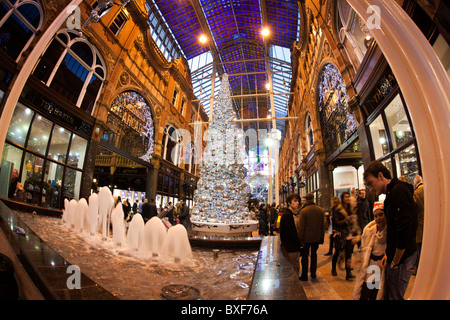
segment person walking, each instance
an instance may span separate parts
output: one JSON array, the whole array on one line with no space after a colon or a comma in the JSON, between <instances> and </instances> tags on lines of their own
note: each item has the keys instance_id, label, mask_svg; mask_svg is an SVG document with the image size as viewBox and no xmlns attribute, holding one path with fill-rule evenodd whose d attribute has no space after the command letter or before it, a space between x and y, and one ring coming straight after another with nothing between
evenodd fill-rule
<instances>
[{"instance_id":1,"label":"person walking","mask_svg":"<svg viewBox=\"0 0 450 320\"><path fill-rule=\"evenodd\" d=\"M292 194L288 196L287 201L288 207L284 211L281 217L280 226L280 238L282 246L282 252L287 255L287 259L292 265L297 275L299 274L299 252L301 252L301 243L299 239L297 231L294 220L294 213L298 212L301 200L298 194Z\"/></svg>"},{"instance_id":2,"label":"person walking","mask_svg":"<svg viewBox=\"0 0 450 320\"><path fill-rule=\"evenodd\" d=\"M327 212L325 216L327 220L328 227L326 227L327 231L329 235L329 251L324 255L329 256L333 255L334 240L333 229L333 222L332 224L333 213L340 203L340 201L338 197L333 197L332 201L332 205L329 211L330 212Z\"/></svg>"},{"instance_id":3,"label":"person walking","mask_svg":"<svg viewBox=\"0 0 450 320\"><path fill-rule=\"evenodd\" d=\"M304 281L308 281L308 267L310 251L311 248L311 255L310 272L311 278L316 279L317 261L317 251L320 244L323 244L324 240L325 227L324 226L324 212L322 208L314 203L314 195L310 193L305 196L306 202L303 208L300 212L300 219L299 226L300 224L299 239L302 244L303 248L301 252L302 262L301 264L302 268L302 272L300 280Z\"/></svg>"},{"instance_id":4,"label":"person walking","mask_svg":"<svg viewBox=\"0 0 450 320\"><path fill-rule=\"evenodd\" d=\"M371 216L372 216L369 203L367 199L366 198L366 191L364 188L359 190L359 195L357 198L357 207L356 212L357 216L357 220L360 230L364 230L365 226L371 221ZM359 241L358 246L360 246L360 242Z\"/></svg>"},{"instance_id":5,"label":"person walking","mask_svg":"<svg viewBox=\"0 0 450 320\"><path fill-rule=\"evenodd\" d=\"M269 223L270 231L270 235L274 236L274 232L276 229L276 224L278 216L278 213L276 209L275 203L271 203L273 204L270 206L269 205L270 211L270 218Z\"/></svg>"},{"instance_id":6,"label":"person walking","mask_svg":"<svg viewBox=\"0 0 450 320\"><path fill-rule=\"evenodd\" d=\"M335 209L333 213L332 224L333 222L333 231L335 247L335 251L332 260L332 275L337 277L337 272L336 267L338 259L343 250L345 253L345 260L346 280L351 280L355 278L351 271L351 259L353 251L354 241L353 233L356 232L356 220L354 215L352 218L353 209L350 203L350 194L344 191L341 195L341 202Z\"/></svg>"},{"instance_id":7,"label":"person walking","mask_svg":"<svg viewBox=\"0 0 450 320\"><path fill-rule=\"evenodd\" d=\"M158 213L155 200L153 199L151 199L149 210L149 219L148 217L149 221L152 217L154 217L158 215Z\"/></svg>"},{"instance_id":8,"label":"person walking","mask_svg":"<svg viewBox=\"0 0 450 320\"><path fill-rule=\"evenodd\" d=\"M189 208L184 200L183 202L180 209L180 223L187 229L185 230L189 230L190 226L190 213Z\"/></svg>"},{"instance_id":9,"label":"person walking","mask_svg":"<svg viewBox=\"0 0 450 320\"><path fill-rule=\"evenodd\" d=\"M150 211L151 211L150 207L150 203L148 202L148 198L145 198L143 202L142 209L142 216L144 220L144 222L147 222L150 218Z\"/></svg>"},{"instance_id":10,"label":"person walking","mask_svg":"<svg viewBox=\"0 0 450 320\"><path fill-rule=\"evenodd\" d=\"M365 228L362 235L360 251L362 261L358 273L357 272L355 287L352 296L353 300L379 300L382 296L382 290L384 282L384 274L382 264L382 260L385 254L386 246L386 236L387 232L386 227L386 220L384 212L384 206L383 201L379 201L374 204L373 212L375 220L370 222Z\"/></svg>"},{"instance_id":11,"label":"person walking","mask_svg":"<svg viewBox=\"0 0 450 320\"><path fill-rule=\"evenodd\" d=\"M386 255L383 259L383 264L386 265L383 295L383 300L403 300L404 295L408 286L414 264L417 258L416 229L417 231L417 208L413 196L413 186L407 183L391 177L389 170L379 161L373 161L364 172L364 180L366 185L378 196L382 194L386 195L384 206L387 224L387 236Z\"/></svg>"},{"instance_id":12,"label":"person walking","mask_svg":"<svg viewBox=\"0 0 450 320\"><path fill-rule=\"evenodd\" d=\"M267 236L268 234L268 216L267 207L265 204L261 204L260 206L259 213L259 235L263 236Z\"/></svg>"},{"instance_id":13,"label":"person walking","mask_svg":"<svg viewBox=\"0 0 450 320\"><path fill-rule=\"evenodd\" d=\"M171 225L175 225L176 223L175 219L174 218L174 210L175 210L174 206L172 202L169 202L168 205L169 205L168 210L167 216L169 221Z\"/></svg>"}]
</instances>

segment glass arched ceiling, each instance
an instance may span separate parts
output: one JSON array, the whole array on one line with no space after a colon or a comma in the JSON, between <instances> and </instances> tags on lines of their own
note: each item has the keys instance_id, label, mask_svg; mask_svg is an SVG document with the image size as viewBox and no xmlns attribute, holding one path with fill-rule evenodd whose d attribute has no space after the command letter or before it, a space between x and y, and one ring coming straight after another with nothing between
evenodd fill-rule
<instances>
[{"instance_id":1,"label":"glass arched ceiling","mask_svg":"<svg viewBox=\"0 0 450 320\"><path fill-rule=\"evenodd\" d=\"M238 118L243 119L266 118L271 114L271 106L266 87L268 76L267 63L271 68L273 85L275 113L276 117L286 117L289 95L283 94L290 91L291 73L290 49L298 34L299 22L298 0L146 0L149 8L149 18L154 10L171 32L164 32L166 39L161 39L160 43L171 43L173 47L177 46L188 61L191 68L191 76L196 97L203 106L207 114L209 114L209 100L211 89L211 76L213 72L213 56L217 66L216 75L220 76L225 72L230 75L230 84L234 97L234 104ZM260 31L266 25L271 31L266 47ZM201 44L198 39L204 33L210 40L208 45ZM220 85L220 78L216 78L215 89L216 95ZM281 120L277 122L277 128L283 129L285 121ZM266 127L267 123L260 122L257 128Z\"/></svg>"}]
</instances>

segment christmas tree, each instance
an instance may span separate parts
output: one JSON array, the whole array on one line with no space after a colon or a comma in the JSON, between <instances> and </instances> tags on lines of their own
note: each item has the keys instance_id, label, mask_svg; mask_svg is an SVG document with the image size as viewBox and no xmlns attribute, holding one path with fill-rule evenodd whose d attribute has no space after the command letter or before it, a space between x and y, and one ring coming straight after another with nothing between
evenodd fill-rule
<instances>
[{"instance_id":1,"label":"christmas tree","mask_svg":"<svg viewBox=\"0 0 450 320\"><path fill-rule=\"evenodd\" d=\"M191 221L196 222L222 223L226 224L247 222L248 217L247 198L250 188L246 181L247 175L243 163L243 132L237 128L234 120L235 116L232 106L231 93L227 74L224 73L218 97L215 102L213 116L207 134L207 144L200 167L200 178L197 185L197 189L194 193L194 201L196 205L193 209L191 215Z\"/></svg>"}]
</instances>

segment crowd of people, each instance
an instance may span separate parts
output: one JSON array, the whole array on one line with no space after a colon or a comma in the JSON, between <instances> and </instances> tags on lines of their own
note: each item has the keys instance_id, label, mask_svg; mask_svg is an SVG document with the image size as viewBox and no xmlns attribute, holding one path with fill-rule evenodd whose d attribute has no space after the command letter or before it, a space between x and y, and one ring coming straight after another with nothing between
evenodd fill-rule
<instances>
[{"instance_id":1,"label":"crowd of people","mask_svg":"<svg viewBox=\"0 0 450 320\"><path fill-rule=\"evenodd\" d=\"M314 202L314 195L310 193L301 198L297 193L289 195L285 204L279 205L271 204L249 205L250 219L259 221L259 236L275 235L275 231L279 232L283 251L302 281L308 281L308 274L313 279L317 277L317 252L320 245L324 243L325 233L329 234L329 251L325 254L331 256L331 276L338 276L338 264L343 263L346 273L345 280L355 280L353 298L360 300L389 299L396 300L403 299L411 276L418 269L423 234L424 212L424 199L423 182L421 176L416 176L413 186L401 178L393 178L387 168L380 161L373 161L364 173L364 181L367 188L350 193L342 192L339 197L334 197L329 210L325 210ZM145 222L156 216L173 225L180 223L188 230L190 229L190 210L185 201L179 200L175 206L170 202L158 210L154 199L146 199L142 202L136 201L131 205L128 199L122 200L116 196L115 205L121 202L125 219L128 223L136 213L141 214ZM8 194L9 198L17 200L25 196L16 169L13 173ZM355 264L351 262L357 246L359 268L355 276L352 272ZM382 193L386 196L384 201L375 201ZM375 199L366 199L368 190Z\"/></svg>"},{"instance_id":2,"label":"crowd of people","mask_svg":"<svg viewBox=\"0 0 450 320\"><path fill-rule=\"evenodd\" d=\"M157 217L161 219L166 223L168 222L171 225L182 224L188 231L190 227L190 210L185 200L179 200L175 206L170 202L160 209L157 208L155 200L146 198L141 202L137 200L131 205L128 198L122 201L120 196L115 197L115 207L118 203L122 203L122 208L124 212L125 221L130 222L135 214L139 213L142 217L145 223L153 217Z\"/></svg>"},{"instance_id":3,"label":"crowd of people","mask_svg":"<svg viewBox=\"0 0 450 320\"><path fill-rule=\"evenodd\" d=\"M331 275L336 276L340 259L343 263L346 274L345 280L355 281L353 299L358 300L400 300L404 297L411 276L418 267L423 234L424 204L423 182L421 176L415 176L414 185L393 177L388 169L379 161L373 161L364 173L364 181L367 189L355 190L355 193L343 192L339 197L334 197L329 210L325 210L314 203L314 194L308 194L302 198L296 194L289 195L281 217L279 233L283 251L302 281L308 281L308 272L312 279L316 278L317 264L317 252L319 245L324 243L325 232L329 234L330 246L326 255L332 256L331 263ZM376 197L385 194L385 201L368 201L367 190ZM358 255L358 265L351 260L354 254ZM354 267L358 269L355 276L352 272Z\"/></svg>"}]
</instances>

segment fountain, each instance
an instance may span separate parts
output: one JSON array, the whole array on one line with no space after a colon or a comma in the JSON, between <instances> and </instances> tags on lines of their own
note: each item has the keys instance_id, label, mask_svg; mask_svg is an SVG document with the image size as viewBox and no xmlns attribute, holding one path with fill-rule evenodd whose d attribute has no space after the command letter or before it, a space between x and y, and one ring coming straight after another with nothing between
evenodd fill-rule
<instances>
[{"instance_id":1,"label":"fountain","mask_svg":"<svg viewBox=\"0 0 450 320\"><path fill-rule=\"evenodd\" d=\"M145 225L144 233L146 248L145 250L151 252L152 256L155 257L161 255L163 245L166 239L167 231L166 227L160 218L156 217L152 217Z\"/></svg>"},{"instance_id":2,"label":"fountain","mask_svg":"<svg viewBox=\"0 0 450 320\"><path fill-rule=\"evenodd\" d=\"M114 244L120 247L124 243L125 237L125 231L124 214L123 210L122 205L121 203L118 203L116 207L112 210L111 216L111 220L113 229L113 240ZM105 237L105 232L103 232L103 237Z\"/></svg>"},{"instance_id":3,"label":"fountain","mask_svg":"<svg viewBox=\"0 0 450 320\"><path fill-rule=\"evenodd\" d=\"M144 230L145 224L141 214L137 213L133 217L130 223L129 224L127 236L127 240L128 248L135 251L143 251L144 245Z\"/></svg>"},{"instance_id":4,"label":"fountain","mask_svg":"<svg viewBox=\"0 0 450 320\"><path fill-rule=\"evenodd\" d=\"M88 228L85 230L88 230L90 235L93 236L96 234L98 223L98 215L99 199L97 194L93 193L89 198L88 213Z\"/></svg>"},{"instance_id":5,"label":"fountain","mask_svg":"<svg viewBox=\"0 0 450 320\"><path fill-rule=\"evenodd\" d=\"M63 215L63 220L66 227L75 231L81 234L85 233L91 236L85 240L90 241L97 241L91 238L96 236L100 233L107 248L111 249L110 245L107 241L109 237L109 220L111 221L112 229L112 240L114 246L122 248L132 256L136 251L140 252L139 257L146 258L163 258L158 260L161 262L173 261L177 264L183 264L189 261L192 257L192 251L188 236L187 231L183 225L178 225L167 228L160 218L154 217L145 224L141 214L135 214L132 219L127 230L124 218L124 212L120 201L115 208L112 195L108 188L105 186L99 194L92 194L89 198L89 205L85 199L65 201L65 207Z\"/></svg>"},{"instance_id":6,"label":"fountain","mask_svg":"<svg viewBox=\"0 0 450 320\"><path fill-rule=\"evenodd\" d=\"M172 227L167 231L167 235L166 240L163 245L162 252L162 256L168 260L172 258L175 263L183 263L188 260L192 258L192 250L189 241L187 231L183 225L179 224Z\"/></svg>"},{"instance_id":7,"label":"fountain","mask_svg":"<svg viewBox=\"0 0 450 320\"><path fill-rule=\"evenodd\" d=\"M114 200L111 192L109 188L105 186L101 188L98 195L99 199L99 223L98 225L101 229L104 241L106 240L109 234L109 228L107 227L109 224L111 211L114 207Z\"/></svg>"},{"instance_id":8,"label":"fountain","mask_svg":"<svg viewBox=\"0 0 450 320\"><path fill-rule=\"evenodd\" d=\"M68 227L74 229L75 227L75 221L77 214L78 203L75 199L71 199L69 203L69 208L68 212L67 221L66 222Z\"/></svg>"},{"instance_id":9,"label":"fountain","mask_svg":"<svg viewBox=\"0 0 450 320\"><path fill-rule=\"evenodd\" d=\"M87 200L83 198L78 201L77 212L75 216L75 230L82 232L84 230L86 230L87 225L88 205Z\"/></svg>"}]
</instances>

